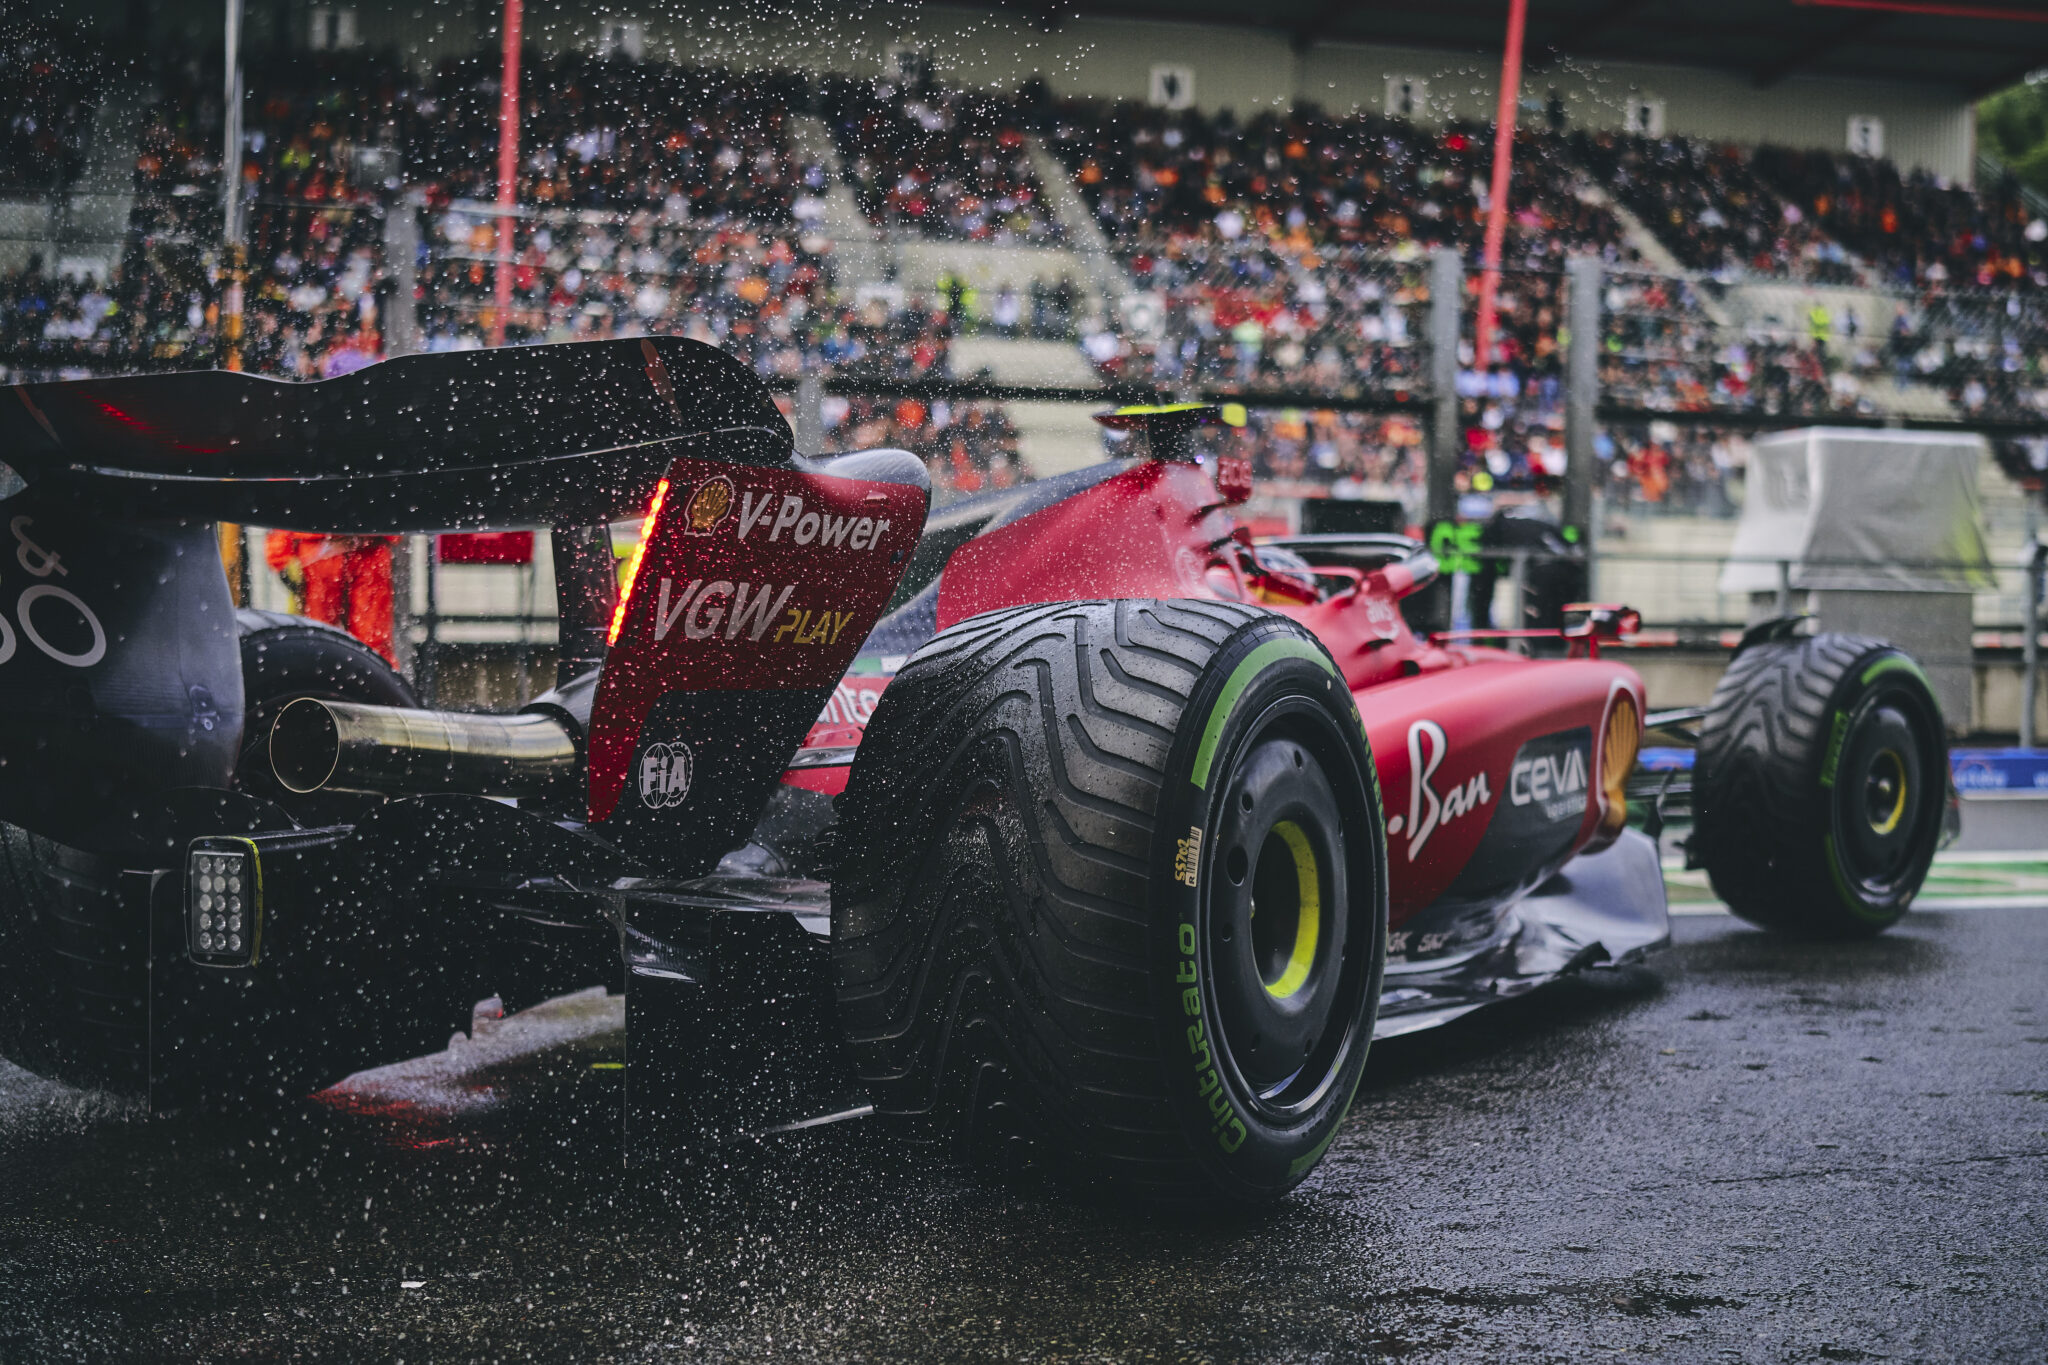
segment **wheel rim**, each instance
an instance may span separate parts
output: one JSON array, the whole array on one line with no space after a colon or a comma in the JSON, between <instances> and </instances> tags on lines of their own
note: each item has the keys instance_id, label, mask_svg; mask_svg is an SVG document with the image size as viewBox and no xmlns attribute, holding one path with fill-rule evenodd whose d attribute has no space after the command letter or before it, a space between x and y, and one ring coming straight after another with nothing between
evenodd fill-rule
<instances>
[{"instance_id":1,"label":"wheel rim","mask_svg":"<svg viewBox=\"0 0 2048 1365\"><path fill-rule=\"evenodd\" d=\"M1306 832L1292 819L1277 820L1260 849L1252 879L1251 923L1254 957L1265 991L1276 1000L1287 1000L1298 994L1314 969L1321 935L1323 870Z\"/></svg>"},{"instance_id":2,"label":"wheel rim","mask_svg":"<svg viewBox=\"0 0 2048 1365\"><path fill-rule=\"evenodd\" d=\"M1891 688L1868 695L1852 712L1844 732L1835 781L1834 842L1839 869L1858 897L1867 901L1888 901L1917 880L1939 831L1939 741L1930 727L1934 724L1911 694Z\"/></svg>"},{"instance_id":3,"label":"wheel rim","mask_svg":"<svg viewBox=\"0 0 2048 1365\"><path fill-rule=\"evenodd\" d=\"M1267 716L1242 746L1214 809L1206 914L1210 989L1216 1006L1219 1060L1234 1070L1254 1104L1270 1120L1283 1120L1314 1106L1354 1042L1357 995L1365 975L1358 960L1366 945L1350 942L1344 909L1353 893L1346 854L1346 809L1318 756L1335 748L1314 730L1328 724L1318 711L1306 707L1294 716Z\"/></svg>"},{"instance_id":4,"label":"wheel rim","mask_svg":"<svg viewBox=\"0 0 2048 1365\"><path fill-rule=\"evenodd\" d=\"M1906 775L1904 761L1896 750L1888 748L1878 754L1866 779L1865 788L1866 815L1872 831L1881 836L1891 834L1898 826L1906 811L1910 787Z\"/></svg>"}]
</instances>

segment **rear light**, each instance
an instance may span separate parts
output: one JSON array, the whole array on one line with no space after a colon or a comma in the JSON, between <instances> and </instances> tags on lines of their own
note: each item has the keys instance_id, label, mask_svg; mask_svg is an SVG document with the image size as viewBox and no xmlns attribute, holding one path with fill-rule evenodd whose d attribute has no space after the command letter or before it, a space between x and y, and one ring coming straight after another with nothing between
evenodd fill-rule
<instances>
[{"instance_id":1,"label":"rear light","mask_svg":"<svg viewBox=\"0 0 2048 1365\"><path fill-rule=\"evenodd\" d=\"M245 967L255 965L259 956L264 911L261 868L253 840L210 835L193 841L188 847L185 894L188 952L194 962L215 967Z\"/></svg>"},{"instance_id":2,"label":"rear light","mask_svg":"<svg viewBox=\"0 0 2048 1365\"><path fill-rule=\"evenodd\" d=\"M657 485L634 547L627 561L620 587L619 597L607 632L607 645L615 644L621 631L636 578L670 486L668 478L663 478Z\"/></svg>"},{"instance_id":3,"label":"rear light","mask_svg":"<svg viewBox=\"0 0 2048 1365\"><path fill-rule=\"evenodd\" d=\"M1635 764L1642 734L1641 720L1635 701L1629 693L1617 692L1607 717L1601 751L1601 781L1604 798L1599 830L1601 836L1610 840L1619 835L1628 818L1626 784Z\"/></svg>"}]
</instances>

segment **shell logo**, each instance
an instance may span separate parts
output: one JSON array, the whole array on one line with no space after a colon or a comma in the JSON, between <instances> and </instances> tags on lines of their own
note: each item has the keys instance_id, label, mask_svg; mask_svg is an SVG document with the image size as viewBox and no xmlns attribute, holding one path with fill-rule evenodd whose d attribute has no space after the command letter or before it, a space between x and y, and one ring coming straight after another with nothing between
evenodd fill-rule
<instances>
[{"instance_id":1,"label":"shell logo","mask_svg":"<svg viewBox=\"0 0 2048 1365\"><path fill-rule=\"evenodd\" d=\"M736 499L734 485L723 476L710 479L695 492L685 510L683 527L689 535L709 535L729 515Z\"/></svg>"}]
</instances>

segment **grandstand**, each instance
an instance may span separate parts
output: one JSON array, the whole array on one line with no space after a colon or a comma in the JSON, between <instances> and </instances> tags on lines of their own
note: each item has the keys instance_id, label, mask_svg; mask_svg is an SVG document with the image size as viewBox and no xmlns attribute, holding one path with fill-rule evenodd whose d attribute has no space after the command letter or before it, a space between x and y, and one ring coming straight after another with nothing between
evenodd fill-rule
<instances>
[{"instance_id":1,"label":"grandstand","mask_svg":"<svg viewBox=\"0 0 2048 1365\"><path fill-rule=\"evenodd\" d=\"M510 259L497 245L498 62L488 7L456 6L424 26L399 7L351 9L354 45L274 26L287 10L251 12L241 163L226 172L246 206L248 277L239 364L296 379L338 374L392 352L669 331L722 345L789 394L826 449L899 443L926 456L942 496L968 495L1096 457L1097 438L1045 396L1095 385L1253 399L1247 448L1267 486L1266 516L1293 523L1300 496L1379 500L1422 520L1432 458L1462 493L1541 496L1566 472L1567 258L1603 261L1595 484L1636 547L1662 544L1659 524L1726 519L1739 503L1746 430L1811 418L2048 426L2048 207L1973 156L1970 97L2048 57L2048 25L1945 22L1917 12L1732 4L1707 23L1669 0L1548 5L1537 20L1513 157L1495 354L1473 356L1470 296L1448 355L1433 337L1433 253L1477 265L1486 221L1496 18L1330 1L1242 11L1202 3L1159 19L1081 1L1032 20L967 9L861 13L803 28L704 26L674 14L586 32L554 25L525 53ZM219 53L196 18L117 42L85 13L17 33L7 76L19 115L0 154L0 362L16 374L218 364L227 347ZM1724 619L1726 603L1674 609Z\"/></svg>"}]
</instances>

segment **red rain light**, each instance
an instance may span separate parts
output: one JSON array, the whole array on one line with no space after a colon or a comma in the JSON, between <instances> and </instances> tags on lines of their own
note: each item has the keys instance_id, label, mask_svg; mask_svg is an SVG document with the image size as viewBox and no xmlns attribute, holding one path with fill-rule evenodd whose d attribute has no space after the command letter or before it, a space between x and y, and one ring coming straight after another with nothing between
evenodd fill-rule
<instances>
[{"instance_id":1,"label":"red rain light","mask_svg":"<svg viewBox=\"0 0 2048 1365\"><path fill-rule=\"evenodd\" d=\"M663 478L658 484L643 522L635 545L627 561L621 585L619 599L608 630L607 645L615 644L621 631L637 575L669 488L669 479Z\"/></svg>"}]
</instances>

